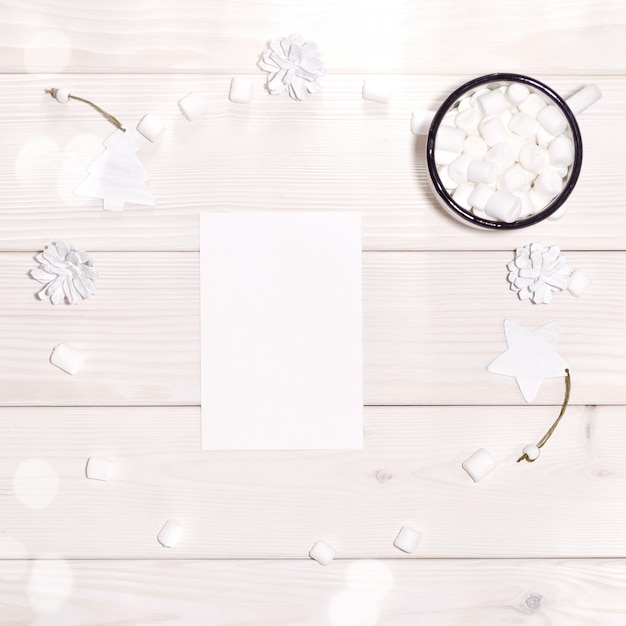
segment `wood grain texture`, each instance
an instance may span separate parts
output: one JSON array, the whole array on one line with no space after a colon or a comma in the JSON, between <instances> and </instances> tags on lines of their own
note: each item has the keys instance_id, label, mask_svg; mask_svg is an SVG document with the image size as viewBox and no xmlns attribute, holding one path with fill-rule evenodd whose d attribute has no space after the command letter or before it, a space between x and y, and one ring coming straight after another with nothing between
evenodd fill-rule
<instances>
[{"instance_id":1,"label":"wood grain texture","mask_svg":"<svg viewBox=\"0 0 626 626\"><path fill-rule=\"evenodd\" d=\"M66 558L220 558L305 558L316 540L324 540L336 549L338 558L626 557L626 506L622 497L626 486L626 428L622 407L571 407L536 463L515 463L524 445L538 441L555 418L555 408L542 406L500 407L367 407L365 414L365 445L362 451L200 452L200 413L198 407L87 408L4 408L0 410L0 437L4 450L0 468L4 536L20 540L29 555L55 553ZM25 459L43 459L58 478L58 489L46 491L47 483L15 481L16 472ZM460 465L480 447L488 449L499 466L480 483L474 483ZM115 476L108 482L87 480L83 472L89 455L116 459ZM185 536L175 548L163 549L155 539L161 527L170 517L186 527ZM422 539L414 555L404 555L392 545L401 525L421 531ZM49 505L34 509L32 505L50 499Z\"/></svg>"},{"instance_id":2,"label":"wood grain texture","mask_svg":"<svg viewBox=\"0 0 626 626\"><path fill-rule=\"evenodd\" d=\"M343 1L257 3L251 0L234 2L186 0L183 4L174 0L133 1L111 0L104 6L88 7L79 0L4 0L0 6L5 34L0 52L1 63L6 70L21 73L44 72L128 72L235 71L252 72L269 39L298 31L319 44L330 72L409 72L431 74L458 72L460 68L473 73L500 69L577 74L583 71L620 74L626 69L623 44L626 28L623 3L618 0L570 0L566 3L546 3L539 0L512 1L502 5L485 2L468 4L462 0L447 0L435 4L396 0L384 3Z\"/></svg>"},{"instance_id":3,"label":"wood grain texture","mask_svg":"<svg viewBox=\"0 0 626 626\"><path fill-rule=\"evenodd\" d=\"M82 561L34 563L36 585L27 586L21 581L6 583L0 589L3 626L20 626L31 622L48 626L92 626L104 624L131 626L230 624L257 626L335 626L384 624L402 626L425 622L432 626L471 624L494 626L526 624L552 626L621 626L626 609L625 594L626 563L622 560L442 561L336 561L324 569L314 562L268 562L260 561L214 562L171 560L167 562ZM59 587L55 575L60 568L71 576L72 587L45 596L37 591L48 581L51 590ZM55 612L42 613L45 603L60 605ZM23 577L32 580L32 569L27 569Z\"/></svg>"},{"instance_id":4,"label":"wood grain texture","mask_svg":"<svg viewBox=\"0 0 626 626\"><path fill-rule=\"evenodd\" d=\"M464 405L525 404L513 378L487 373L486 366L507 348L502 321L510 318L532 330L556 319L561 325L557 348L573 372L572 402L580 404L620 404L626 402L626 388L621 384L625 367L626 335L623 324L626 287L626 254L619 252L567 252L568 263L583 270L594 283L580 300L566 293L557 294L549 306L520 301L508 287L506 266L513 252L366 252L363 256L365 405L454 404ZM198 405L200 396L199 271L197 253L125 253L99 252L93 256L100 275L97 295L77 307L53 306L34 297L39 285L26 274L37 265L30 253L5 253L0 256L0 291L6 295L0 315L3 350L0 354L0 405ZM77 376L71 377L49 364L50 351L60 342L68 343L84 353L87 364ZM560 406L563 396L563 378L545 380L535 402Z\"/></svg>"},{"instance_id":5,"label":"wood grain texture","mask_svg":"<svg viewBox=\"0 0 626 626\"><path fill-rule=\"evenodd\" d=\"M0 153L0 181L4 190L0 200L0 250L35 250L60 236L92 250L198 250L197 214L204 211L343 210L360 212L363 217L363 246L367 250L432 249L438 250L513 249L528 239L554 241L569 249L624 249L626 245L626 213L623 209L623 173L626 169L626 86L621 78L585 76L537 75L566 97L590 81L599 83L605 97L580 116L585 151L583 170L564 218L511 233L481 232L454 221L438 207L427 184L423 142L410 133L410 115L414 109L434 109L470 75L433 76L396 76L393 100L387 105L364 101L360 93L364 76L327 76L321 93L303 103L266 93L262 75L255 74L253 103L244 106L228 101L230 75L138 76L130 80L122 75L88 76L3 76L0 110L5 125ZM150 175L149 187L157 200L157 208L128 205L123 215L102 211L102 201L73 196L73 191L86 176L86 168L104 149L101 143L114 129L82 103L59 104L43 93L50 86L63 86L100 104L133 129L144 114L151 112L168 124L163 138L155 145L138 136L142 147L139 155ZM177 100L194 89L208 101L209 113L191 124L178 112Z\"/></svg>"}]
</instances>

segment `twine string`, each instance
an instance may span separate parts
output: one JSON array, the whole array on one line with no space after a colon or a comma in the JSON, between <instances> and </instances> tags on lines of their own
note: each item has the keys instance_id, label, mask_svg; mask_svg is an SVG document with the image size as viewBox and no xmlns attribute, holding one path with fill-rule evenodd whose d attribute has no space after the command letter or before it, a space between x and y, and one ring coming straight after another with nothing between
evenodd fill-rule
<instances>
[{"instance_id":1,"label":"twine string","mask_svg":"<svg viewBox=\"0 0 626 626\"><path fill-rule=\"evenodd\" d=\"M104 117L108 121L121 131L126 133L126 130L121 123L114 116L107 112L103 109L92 102L86 99L70 94L68 94L68 99L71 99L82 102L90 106ZM49 94L56 99L58 88L51 88L44 91Z\"/></svg>"}]
</instances>

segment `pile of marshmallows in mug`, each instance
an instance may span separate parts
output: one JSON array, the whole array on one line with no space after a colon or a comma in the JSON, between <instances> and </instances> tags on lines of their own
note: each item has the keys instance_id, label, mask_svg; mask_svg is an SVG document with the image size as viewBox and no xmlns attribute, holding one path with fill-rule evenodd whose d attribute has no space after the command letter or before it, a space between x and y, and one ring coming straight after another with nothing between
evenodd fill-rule
<instances>
[{"instance_id":1,"label":"pile of marshmallows in mug","mask_svg":"<svg viewBox=\"0 0 626 626\"><path fill-rule=\"evenodd\" d=\"M574 159L574 146L571 129L566 117L554 103L522 83L513 82L491 89L485 87L460 99L445 115L435 137L434 156L438 174L444 187L456 203L479 217L508 223L534 215L544 209L562 190ZM584 104L588 106L590 93L581 94ZM571 100L576 104L576 94ZM553 217L559 217L560 210Z\"/></svg>"}]
</instances>

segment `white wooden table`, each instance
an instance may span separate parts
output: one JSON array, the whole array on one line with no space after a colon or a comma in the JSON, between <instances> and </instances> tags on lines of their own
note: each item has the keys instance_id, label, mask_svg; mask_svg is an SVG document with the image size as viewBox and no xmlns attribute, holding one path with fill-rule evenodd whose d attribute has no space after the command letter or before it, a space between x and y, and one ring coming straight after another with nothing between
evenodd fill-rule
<instances>
[{"instance_id":1,"label":"white wooden table","mask_svg":"<svg viewBox=\"0 0 626 626\"><path fill-rule=\"evenodd\" d=\"M0 1L0 189L0 567L0 622L1 626L174 625L360 626L548 624L562 626L622 626L626 620L626 321L626 82L626 2L616 0L489 2L397 0L296 2L128 0L89 3L82 0ZM359 452L200 452L198 213L244 210L352 210L363 216L365 447ZM520 72L548 83L565 97L591 81L599 84L605 97L579 118L585 150L582 174L563 219L508 234L475 231L444 216L428 190L421 143L409 132L411 110L435 107L465 79L496 71ZM107 109L132 128L149 111L168 123L164 137L154 145L142 139L140 157L148 171L157 208L129 206L122 215L102 211L99 202L72 195L112 128L84 104L59 105L43 91L63 86ZM573 370L572 405L537 464L515 464L523 445L539 439L556 416L563 394L563 379L546 380L533 404L524 402L513 379L487 373L486 365L506 348L502 325L507 317L531 329L556 319L562 324L557 348ZM507 288L506 268L515 248L535 241L560 245L571 265L591 276L592 286L580 300L561 293L548 307L522 302ZM257 61L268 39L298 31L321 46L328 71L320 93L301 103L267 94ZM76 308L36 301L37 284L27 276L37 252L60 239L91 253L101 274L97 295ZM40 459L54 471L30 496L41 499L58 483L45 508L29 508L19 497L15 471L27 459ZM88 357L84 370L73 378L49 365L50 350L63 340ZM487 480L474 485L460 465L479 446L488 448L500 465ZM92 455L117 459L117 478L105 484L84 479L85 460ZM387 105L361 99L364 78L388 75L396 85ZM208 101L209 113L191 124L180 115L176 101L194 89ZM424 536L414 555L404 555L391 545L401 525L416 527ZM157 544L156 533L169 517L185 525L185 538L170 551ZM235 105L227 97L232 76L252 77L255 95L249 105ZM338 558L325 568L307 558L308 550L320 538L335 546Z\"/></svg>"}]
</instances>

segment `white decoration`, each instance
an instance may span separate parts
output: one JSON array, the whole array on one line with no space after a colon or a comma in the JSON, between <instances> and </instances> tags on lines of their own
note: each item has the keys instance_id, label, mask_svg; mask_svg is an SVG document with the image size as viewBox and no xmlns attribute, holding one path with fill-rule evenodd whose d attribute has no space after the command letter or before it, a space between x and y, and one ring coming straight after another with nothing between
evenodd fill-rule
<instances>
[{"instance_id":1,"label":"white decoration","mask_svg":"<svg viewBox=\"0 0 626 626\"><path fill-rule=\"evenodd\" d=\"M184 527L175 521L170 519L164 525L157 536L157 540L162 546L170 548L175 546L179 541L183 535L185 530Z\"/></svg>"},{"instance_id":2,"label":"white decoration","mask_svg":"<svg viewBox=\"0 0 626 626\"><path fill-rule=\"evenodd\" d=\"M529 444L523 448L523 453L531 462L539 458L540 454L540 450L537 446L533 444Z\"/></svg>"},{"instance_id":3,"label":"white decoration","mask_svg":"<svg viewBox=\"0 0 626 626\"><path fill-rule=\"evenodd\" d=\"M293 34L287 37L274 39L270 43L269 48L264 51L258 66L269 73L267 81L267 87L271 95L283 94L286 90L293 99L300 101L304 100L309 93L315 93L321 90L317 80L326 74L321 52L316 44L306 40L300 34Z\"/></svg>"},{"instance_id":4,"label":"white decoration","mask_svg":"<svg viewBox=\"0 0 626 626\"><path fill-rule=\"evenodd\" d=\"M56 242L46 248L34 258L40 263L39 268L29 271L30 276L39 282L45 285L37 294L41 300L49 300L53 304L60 304L65 300L69 304L77 304L95 294L95 282L98 277L91 258L83 251L75 249L72 245L61 242Z\"/></svg>"},{"instance_id":5,"label":"white decoration","mask_svg":"<svg viewBox=\"0 0 626 626\"><path fill-rule=\"evenodd\" d=\"M67 344L61 343L54 348L50 357L50 362L60 369L71 375L74 375L78 373L84 364L84 357L80 352Z\"/></svg>"},{"instance_id":6,"label":"white decoration","mask_svg":"<svg viewBox=\"0 0 626 626\"><path fill-rule=\"evenodd\" d=\"M570 280L571 268L567 265L565 257L561 255L559 247L555 245L546 247L536 242L526 246L517 248L515 259L506 266L509 270L508 279L511 284L511 290L516 292L521 300L530 300L535 303L551 303L553 293L566 289Z\"/></svg>"},{"instance_id":7,"label":"white decoration","mask_svg":"<svg viewBox=\"0 0 626 626\"><path fill-rule=\"evenodd\" d=\"M403 526L400 530L396 538L393 543L394 546L405 553L410 553L414 552L421 538L421 533L409 527Z\"/></svg>"},{"instance_id":8,"label":"white decoration","mask_svg":"<svg viewBox=\"0 0 626 626\"><path fill-rule=\"evenodd\" d=\"M324 566L328 565L334 558L335 554L335 550L329 545L322 541L317 541L310 550L309 554L310 558L315 560L319 563Z\"/></svg>"},{"instance_id":9,"label":"white decoration","mask_svg":"<svg viewBox=\"0 0 626 626\"><path fill-rule=\"evenodd\" d=\"M481 448L469 457L462 465L463 469L467 472L474 482L479 482L495 469L497 463L486 449Z\"/></svg>"},{"instance_id":10,"label":"white decoration","mask_svg":"<svg viewBox=\"0 0 626 626\"><path fill-rule=\"evenodd\" d=\"M95 457L90 457L87 462L85 472L88 479L104 481L108 481L112 477L115 466L115 462L110 459Z\"/></svg>"},{"instance_id":11,"label":"white decoration","mask_svg":"<svg viewBox=\"0 0 626 626\"><path fill-rule=\"evenodd\" d=\"M125 132L117 130L104 141L104 146L108 149L95 159L87 169L90 175L76 188L75 195L103 199L103 209L118 212L123 211L125 202L143 205L153 206L157 203L144 182L148 179L148 174L135 153L139 150L139 146L130 131Z\"/></svg>"},{"instance_id":12,"label":"white decoration","mask_svg":"<svg viewBox=\"0 0 626 626\"><path fill-rule=\"evenodd\" d=\"M60 103L64 104L68 103L70 98L70 94L69 90L65 89L56 89L53 93L54 98Z\"/></svg>"},{"instance_id":13,"label":"white decoration","mask_svg":"<svg viewBox=\"0 0 626 626\"><path fill-rule=\"evenodd\" d=\"M534 331L530 331L511 320L504 320L504 327L508 349L488 365L487 370L493 373L515 377L524 398L527 402L532 402L536 396L544 378L564 377L567 364L564 360L556 351L556 341L560 326L558 321L552 322Z\"/></svg>"}]
</instances>

